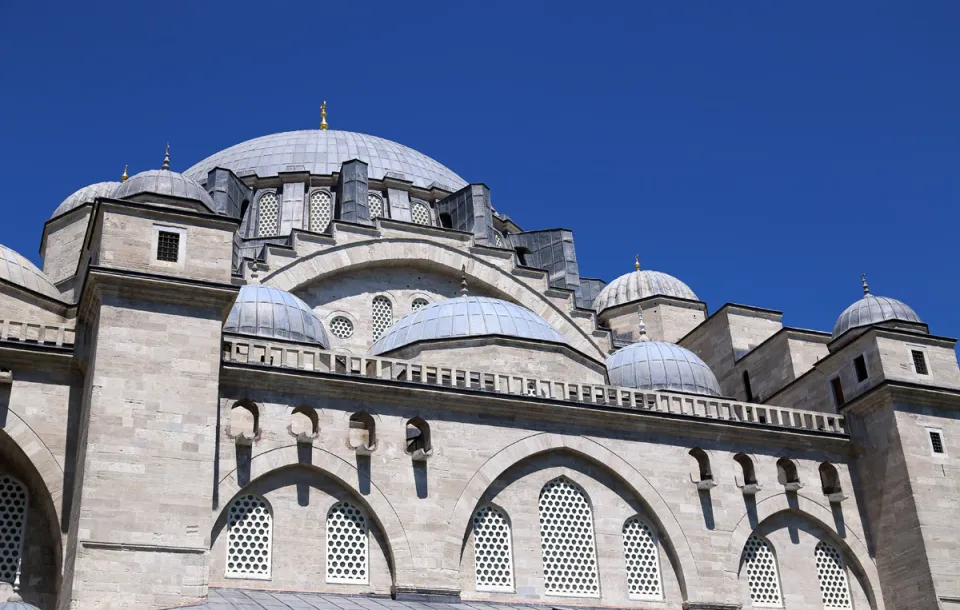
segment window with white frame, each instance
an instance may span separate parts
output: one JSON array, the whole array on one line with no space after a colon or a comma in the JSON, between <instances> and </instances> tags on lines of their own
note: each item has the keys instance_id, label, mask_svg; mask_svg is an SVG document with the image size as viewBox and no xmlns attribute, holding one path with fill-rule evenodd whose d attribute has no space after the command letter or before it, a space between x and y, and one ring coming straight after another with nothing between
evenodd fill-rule
<instances>
[{"instance_id":1,"label":"window with white frame","mask_svg":"<svg viewBox=\"0 0 960 610\"><path fill-rule=\"evenodd\" d=\"M816 564L823 604L825 610L844 610L851 609L852 605L844 561L841 553L836 547L825 541L820 541L815 548Z\"/></svg>"},{"instance_id":2,"label":"window with white frame","mask_svg":"<svg viewBox=\"0 0 960 610\"><path fill-rule=\"evenodd\" d=\"M629 598L639 600L661 600L663 597L656 535L650 525L638 517L632 517L626 521L623 527L623 539Z\"/></svg>"},{"instance_id":3,"label":"window with white frame","mask_svg":"<svg viewBox=\"0 0 960 610\"><path fill-rule=\"evenodd\" d=\"M422 225L431 225L430 213L428 208L424 203L416 202L411 206L411 216L412 222Z\"/></svg>"},{"instance_id":4,"label":"window with white frame","mask_svg":"<svg viewBox=\"0 0 960 610\"><path fill-rule=\"evenodd\" d=\"M226 577L237 578L270 579L271 573L272 514L265 500L258 495L248 494L238 497L230 506L228 512Z\"/></svg>"},{"instance_id":5,"label":"window with white frame","mask_svg":"<svg viewBox=\"0 0 960 610\"><path fill-rule=\"evenodd\" d=\"M946 455L943 434L940 429L928 428L926 429L930 443L932 453L938 455Z\"/></svg>"},{"instance_id":6,"label":"window with white frame","mask_svg":"<svg viewBox=\"0 0 960 610\"><path fill-rule=\"evenodd\" d=\"M746 569L751 602L754 607L767 607L778 608L783 606L777 562L771 544L764 538L756 535L748 537L741 559L741 566Z\"/></svg>"},{"instance_id":7,"label":"window with white frame","mask_svg":"<svg viewBox=\"0 0 960 610\"><path fill-rule=\"evenodd\" d=\"M28 494L25 486L16 479L8 475L1 475L0 480L0 581L13 584L16 578L24 543L28 506Z\"/></svg>"},{"instance_id":8,"label":"window with white frame","mask_svg":"<svg viewBox=\"0 0 960 610\"><path fill-rule=\"evenodd\" d=\"M392 304L390 300L383 296L376 296L372 302L372 337L374 341L378 340L386 329L390 327L393 323L393 315Z\"/></svg>"},{"instance_id":9,"label":"window with white frame","mask_svg":"<svg viewBox=\"0 0 960 610\"><path fill-rule=\"evenodd\" d=\"M368 584L368 527L366 518L360 509L349 502L342 501L333 505L327 514L326 529L327 541L326 580L331 583Z\"/></svg>"},{"instance_id":10,"label":"window with white frame","mask_svg":"<svg viewBox=\"0 0 960 610\"><path fill-rule=\"evenodd\" d=\"M598 597L600 593L592 509L582 488L567 478L561 476L546 483L540 492L539 509L544 581L546 594L583 597Z\"/></svg>"},{"instance_id":11,"label":"window with white frame","mask_svg":"<svg viewBox=\"0 0 960 610\"><path fill-rule=\"evenodd\" d=\"M330 192L323 190L317 190L310 193L309 204L309 230L313 232L322 233L327 229L332 217L332 198Z\"/></svg>"},{"instance_id":12,"label":"window with white frame","mask_svg":"<svg viewBox=\"0 0 960 610\"><path fill-rule=\"evenodd\" d=\"M261 195L258 204L258 229L257 233L258 237L275 236L279 234L279 199L276 193L268 192Z\"/></svg>"},{"instance_id":13,"label":"window with white frame","mask_svg":"<svg viewBox=\"0 0 960 610\"><path fill-rule=\"evenodd\" d=\"M369 215L370 219L378 218L384 216L384 203L382 197L374 193L368 193L367 201L368 205Z\"/></svg>"},{"instance_id":14,"label":"window with white frame","mask_svg":"<svg viewBox=\"0 0 960 610\"><path fill-rule=\"evenodd\" d=\"M929 376L929 368L927 362L925 350L915 348L911 348L910 353L912 369L916 375Z\"/></svg>"},{"instance_id":15,"label":"window with white frame","mask_svg":"<svg viewBox=\"0 0 960 610\"><path fill-rule=\"evenodd\" d=\"M485 506L476 511L472 520L475 552L476 587L478 591L491 591L510 592L514 591L514 583L512 557L512 535L509 521L502 511L492 506Z\"/></svg>"}]
</instances>

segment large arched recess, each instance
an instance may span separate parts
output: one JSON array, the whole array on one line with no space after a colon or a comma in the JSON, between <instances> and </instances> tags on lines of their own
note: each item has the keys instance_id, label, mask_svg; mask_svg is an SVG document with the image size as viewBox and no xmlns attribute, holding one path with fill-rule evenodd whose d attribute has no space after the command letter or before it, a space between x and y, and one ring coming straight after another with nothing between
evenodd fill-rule
<instances>
[{"instance_id":1,"label":"large arched recess","mask_svg":"<svg viewBox=\"0 0 960 610\"><path fill-rule=\"evenodd\" d=\"M731 534L727 552L727 564L724 573L731 591L736 589L742 551L748 538L756 528L772 517L781 513L790 513L808 521L832 536L832 540L844 553L849 565L865 579L865 588L870 604L871 610L885 610L882 597L879 593L879 575L863 541L849 529L845 529L845 535L841 535L833 524L835 520L834 513L827 507L803 494L792 494L780 493L757 502L755 519L745 513Z\"/></svg>"},{"instance_id":2,"label":"large arched recess","mask_svg":"<svg viewBox=\"0 0 960 610\"><path fill-rule=\"evenodd\" d=\"M590 335L582 329L559 307L543 294L538 293L512 274L473 254L444 244L420 240L395 238L371 240L334 246L301 258L263 278L262 283L290 292L351 268L405 264L430 268L458 277L464 268L470 283L475 286L482 285L484 289L506 300L520 304L541 316L562 333L572 347L593 358L603 361L606 356Z\"/></svg>"},{"instance_id":3,"label":"large arched recess","mask_svg":"<svg viewBox=\"0 0 960 610\"><path fill-rule=\"evenodd\" d=\"M478 503L491 484L511 467L533 456L554 451L566 451L582 458L606 470L624 483L633 494L647 505L663 529L676 560L676 571L684 600L699 599L701 591L696 561L678 521L668 505L652 485L628 462L596 441L582 436L568 436L551 433L540 433L529 436L506 447L490 458L468 481L450 514L443 556L444 568L458 571L461 547L463 539Z\"/></svg>"},{"instance_id":4,"label":"large arched recess","mask_svg":"<svg viewBox=\"0 0 960 610\"><path fill-rule=\"evenodd\" d=\"M220 478L217 489L218 511L214 524L223 518L223 513L232 498L249 485L283 468L297 466L315 470L335 481L351 492L364 508L386 538L389 559L394 569L394 585L402 586L413 582L415 574L408 539L399 517L391 502L373 482L369 482L369 489L365 494L358 488L359 474L356 467L343 459L317 446L312 446L308 457L297 444L270 450L253 456L249 463L249 482L241 487L237 479L237 468Z\"/></svg>"}]
</instances>

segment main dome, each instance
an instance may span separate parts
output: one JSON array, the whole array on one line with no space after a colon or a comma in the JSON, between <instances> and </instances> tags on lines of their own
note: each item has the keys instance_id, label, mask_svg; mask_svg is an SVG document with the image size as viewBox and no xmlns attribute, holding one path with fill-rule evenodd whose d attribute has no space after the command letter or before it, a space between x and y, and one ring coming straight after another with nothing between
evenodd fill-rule
<instances>
[{"instance_id":1,"label":"main dome","mask_svg":"<svg viewBox=\"0 0 960 610\"><path fill-rule=\"evenodd\" d=\"M621 276L612 281L603 288L594 301L593 306L594 310L599 313L608 308L650 297L660 295L691 300L699 300L695 293L684 283L675 277L662 272L647 270L638 270Z\"/></svg>"},{"instance_id":2,"label":"main dome","mask_svg":"<svg viewBox=\"0 0 960 610\"><path fill-rule=\"evenodd\" d=\"M419 152L390 140L359 133L333 130L304 130L267 135L240 143L208 157L188 169L184 175L204 184L209 171L217 167L228 169L239 175L254 173L261 177L277 176L279 172L306 171L312 174L327 175L340 171L341 164L352 159L360 159L368 164L369 179L382 180L388 172L394 177L410 181L417 187L427 188L434 184L446 190L456 191L467 185L466 181L447 167Z\"/></svg>"}]
</instances>

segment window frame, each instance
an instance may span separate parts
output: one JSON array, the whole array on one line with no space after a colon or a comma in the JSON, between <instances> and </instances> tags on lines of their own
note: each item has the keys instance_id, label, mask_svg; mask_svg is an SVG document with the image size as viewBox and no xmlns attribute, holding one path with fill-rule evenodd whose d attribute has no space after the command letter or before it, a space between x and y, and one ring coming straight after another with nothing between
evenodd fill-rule
<instances>
[{"instance_id":1,"label":"window frame","mask_svg":"<svg viewBox=\"0 0 960 610\"><path fill-rule=\"evenodd\" d=\"M833 403L836 408L839 409L847 403L846 398L843 392L842 381L841 375L838 373L828 378L828 386ZM838 382L840 395L838 401L837 390L834 384L834 382Z\"/></svg>"},{"instance_id":2,"label":"window frame","mask_svg":"<svg viewBox=\"0 0 960 610\"><path fill-rule=\"evenodd\" d=\"M948 457L947 449L945 440L945 436L942 429L929 426L925 426L925 431L931 455L935 457ZM933 436L934 434L938 435L940 442L942 452L935 451L933 440Z\"/></svg>"},{"instance_id":3,"label":"window frame","mask_svg":"<svg viewBox=\"0 0 960 610\"><path fill-rule=\"evenodd\" d=\"M493 503L486 503L477 508L471 516L471 534L473 538L474 550L474 587L477 592L516 593L516 565L514 553L512 522L508 513L503 507ZM509 586L481 585L477 576L480 566L477 559L477 514L482 511L496 512L502 518L506 525L506 562L509 568Z\"/></svg>"},{"instance_id":4,"label":"window frame","mask_svg":"<svg viewBox=\"0 0 960 610\"><path fill-rule=\"evenodd\" d=\"M151 264L169 268L183 268L185 264L187 241L187 228L158 223L153 223L153 229L151 247ZM159 236L161 232L170 233L175 233L179 235L177 261L169 261L158 259Z\"/></svg>"},{"instance_id":5,"label":"window frame","mask_svg":"<svg viewBox=\"0 0 960 610\"><path fill-rule=\"evenodd\" d=\"M226 535L226 541L225 561L223 569L224 578L234 580L261 580L268 581L272 580L273 556L272 556L274 537L274 513L272 505L263 495L250 491L239 493L227 504L227 522L224 528ZM266 554L266 574L253 574L234 571L230 571L229 566L231 558L231 547L229 537L231 530L230 512L233 506L249 495L260 500L266 508L269 521L268 547Z\"/></svg>"},{"instance_id":6,"label":"window frame","mask_svg":"<svg viewBox=\"0 0 960 610\"><path fill-rule=\"evenodd\" d=\"M928 379L933 377L930 357L926 346L914 345L907 345L907 353L910 370L916 376ZM925 373L921 373L917 372L914 357L914 352L919 352L922 356L927 372Z\"/></svg>"},{"instance_id":7,"label":"window frame","mask_svg":"<svg viewBox=\"0 0 960 610\"><path fill-rule=\"evenodd\" d=\"M854 370L855 378L857 381L858 386L869 381L870 377L869 372L869 368L866 351L858 354L853 358L852 362ZM860 360L863 362L863 367L864 375L863 379L860 378L859 371L857 367L857 361Z\"/></svg>"},{"instance_id":8,"label":"window frame","mask_svg":"<svg viewBox=\"0 0 960 610\"><path fill-rule=\"evenodd\" d=\"M282 205L282 198L278 189L263 189L256 196L256 223L254 234L254 238L263 238L279 236L281 231ZM261 226L263 217L261 205L261 200L268 194L274 195L277 199L277 214L276 218L277 230L277 234L273 235L261 235Z\"/></svg>"}]
</instances>

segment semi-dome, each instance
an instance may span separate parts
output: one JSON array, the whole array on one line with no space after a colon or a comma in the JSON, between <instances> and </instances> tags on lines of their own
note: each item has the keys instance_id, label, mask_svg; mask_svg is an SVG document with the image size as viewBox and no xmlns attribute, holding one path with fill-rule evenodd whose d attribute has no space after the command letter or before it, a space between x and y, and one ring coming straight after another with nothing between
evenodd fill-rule
<instances>
[{"instance_id":1,"label":"semi-dome","mask_svg":"<svg viewBox=\"0 0 960 610\"><path fill-rule=\"evenodd\" d=\"M864 297L846 308L835 323L831 338L836 339L852 328L867 326L886 321L896 320L915 323L923 323L919 317L911 307L900 301L892 298L872 295L867 293Z\"/></svg>"},{"instance_id":2,"label":"semi-dome","mask_svg":"<svg viewBox=\"0 0 960 610\"><path fill-rule=\"evenodd\" d=\"M566 344L566 339L542 317L523 307L503 300L487 297L463 296L429 304L404 316L388 329L384 334L369 350L370 355L380 355L402 347L422 341L481 336L503 336Z\"/></svg>"},{"instance_id":3,"label":"semi-dome","mask_svg":"<svg viewBox=\"0 0 960 610\"><path fill-rule=\"evenodd\" d=\"M61 293L47 276L30 261L15 251L0 244L0 278L14 284L57 300L62 300Z\"/></svg>"},{"instance_id":4,"label":"semi-dome","mask_svg":"<svg viewBox=\"0 0 960 610\"><path fill-rule=\"evenodd\" d=\"M150 170L136 174L120 185L113 194L114 198L122 199L142 194L153 194L197 201L202 202L211 212L216 208L212 199L205 189L192 179L182 174L165 169L159 170Z\"/></svg>"},{"instance_id":5,"label":"semi-dome","mask_svg":"<svg viewBox=\"0 0 960 610\"><path fill-rule=\"evenodd\" d=\"M627 346L617 351L605 360L610 384L614 386L650 390L676 391L703 395L720 396L721 392L717 379L707 364L691 351L672 343L652 341L641 341Z\"/></svg>"},{"instance_id":6,"label":"semi-dome","mask_svg":"<svg viewBox=\"0 0 960 610\"><path fill-rule=\"evenodd\" d=\"M327 175L340 171L341 164L352 159L360 159L368 164L369 179L382 180L386 174L413 182L416 187L427 188L434 184L446 190L456 191L467 185L466 181L445 166L415 150L389 140L360 133L332 130L303 130L267 135L240 143L208 157L187 170L185 175L199 182L206 182L208 171L218 167L231 170L239 175L254 173L261 177L277 176L279 172L306 171L312 174Z\"/></svg>"},{"instance_id":7,"label":"semi-dome","mask_svg":"<svg viewBox=\"0 0 960 610\"><path fill-rule=\"evenodd\" d=\"M692 300L699 300L695 293L684 283L678 279L668 274L656 271L638 269L633 272L621 276L612 281L604 287L594 300L593 307L597 314L609 308L646 298L659 295Z\"/></svg>"},{"instance_id":8,"label":"semi-dome","mask_svg":"<svg viewBox=\"0 0 960 610\"><path fill-rule=\"evenodd\" d=\"M82 188L76 191L68 197L56 208L51 217L52 218L62 215L88 202L92 202L99 197L112 197L117 188L122 184L119 182L108 181L93 184Z\"/></svg>"},{"instance_id":9,"label":"semi-dome","mask_svg":"<svg viewBox=\"0 0 960 610\"><path fill-rule=\"evenodd\" d=\"M258 284L242 286L224 326L224 331L261 337L319 344L325 348L329 348L329 342L321 321L306 303L291 293L275 288Z\"/></svg>"}]
</instances>

